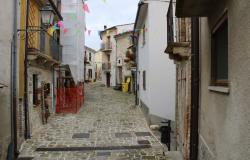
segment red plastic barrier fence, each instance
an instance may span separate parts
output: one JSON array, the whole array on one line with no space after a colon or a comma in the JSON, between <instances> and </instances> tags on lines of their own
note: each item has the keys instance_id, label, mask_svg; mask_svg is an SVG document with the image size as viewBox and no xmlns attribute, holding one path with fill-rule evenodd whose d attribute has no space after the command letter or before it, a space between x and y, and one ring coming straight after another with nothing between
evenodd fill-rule
<instances>
[{"instance_id":1,"label":"red plastic barrier fence","mask_svg":"<svg viewBox=\"0 0 250 160\"><path fill-rule=\"evenodd\" d=\"M80 86L79 86L71 88L58 88L57 91L57 100L56 109L56 113L77 113L83 104L84 102L84 86L82 85Z\"/></svg>"}]
</instances>

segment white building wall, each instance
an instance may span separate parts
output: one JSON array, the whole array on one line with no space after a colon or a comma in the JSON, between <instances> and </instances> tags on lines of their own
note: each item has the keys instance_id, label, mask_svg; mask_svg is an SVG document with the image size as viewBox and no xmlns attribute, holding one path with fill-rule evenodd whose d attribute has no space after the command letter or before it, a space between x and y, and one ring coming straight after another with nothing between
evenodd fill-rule
<instances>
[{"instance_id":1,"label":"white building wall","mask_svg":"<svg viewBox=\"0 0 250 160\"><path fill-rule=\"evenodd\" d=\"M84 80L89 80L93 81L95 78L96 67L95 64L96 66L95 61L95 53L97 53L93 50L89 49L86 47L85 48L87 61L90 63L86 65L86 79ZM89 77L89 73L88 70L91 69L92 71L92 78ZM89 60L89 56L91 53L91 61Z\"/></svg>"},{"instance_id":2,"label":"white building wall","mask_svg":"<svg viewBox=\"0 0 250 160\"><path fill-rule=\"evenodd\" d=\"M61 13L64 18L64 27L68 29L68 33L64 33L63 29L61 29L61 43L63 46L63 64L68 64L70 67L71 72L75 82L84 81L84 58L83 58L85 39L85 14L82 8L83 8L83 1L81 0L62 0L62 9Z\"/></svg>"},{"instance_id":3,"label":"white building wall","mask_svg":"<svg viewBox=\"0 0 250 160\"><path fill-rule=\"evenodd\" d=\"M150 75L149 73L150 91L150 97L153 97L151 101L151 105L150 112L161 117L172 120L175 120L175 96L176 72L176 68L175 64L171 61L166 53L164 53L167 42L167 24L166 17L169 4L164 2L152 2L149 6L149 53L150 51L149 58L150 61L149 65Z\"/></svg>"},{"instance_id":4,"label":"white building wall","mask_svg":"<svg viewBox=\"0 0 250 160\"><path fill-rule=\"evenodd\" d=\"M149 110L149 114L155 115L159 117L171 120L175 120L175 86L176 72L174 63L169 60L168 55L164 53L167 42L167 23L166 18L168 7L168 2L149 2L148 8L148 12L145 23L146 33L146 42L145 46L141 46L142 44L142 35L140 35L139 40L138 48L139 52L139 69L140 73L139 77L140 87L139 97L148 108ZM143 90L143 70L146 70L146 91Z\"/></svg>"},{"instance_id":5,"label":"white building wall","mask_svg":"<svg viewBox=\"0 0 250 160\"><path fill-rule=\"evenodd\" d=\"M11 43L13 35L13 29L14 5L14 1L1 1L2 3L0 6L0 20L2 24L0 28L0 65L1 63L0 72L0 83L2 83L8 86L9 87L0 88L0 128L1 126L0 133L0 159L6 159L8 147L9 143L10 145L11 137L11 119L10 115L11 111L11 78L10 80L11 74Z\"/></svg>"},{"instance_id":6,"label":"white building wall","mask_svg":"<svg viewBox=\"0 0 250 160\"><path fill-rule=\"evenodd\" d=\"M148 32L146 32L146 42L143 46L143 35L141 34L139 34L139 39L137 47L138 53L138 60L139 58L138 67L138 73L137 80L139 83L139 95L140 99L146 106L150 106L150 102L148 101L152 98L149 98L150 88L149 82L147 79L146 82L146 90L143 89L143 71L146 71L146 80L150 73L149 68L149 42L148 44L149 36ZM145 19L145 28L149 28L148 17L148 13Z\"/></svg>"}]
</instances>

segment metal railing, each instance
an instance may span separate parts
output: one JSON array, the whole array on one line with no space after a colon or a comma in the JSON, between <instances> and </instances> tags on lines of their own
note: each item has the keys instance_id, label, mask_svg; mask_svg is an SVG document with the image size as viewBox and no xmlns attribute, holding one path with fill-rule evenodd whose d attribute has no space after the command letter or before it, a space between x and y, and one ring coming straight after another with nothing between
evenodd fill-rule
<instances>
[{"instance_id":1,"label":"metal railing","mask_svg":"<svg viewBox=\"0 0 250 160\"><path fill-rule=\"evenodd\" d=\"M167 15L167 39L168 43L175 42L191 42L191 19L189 18L178 18L174 16L174 11L175 5L171 0L169 7Z\"/></svg>"},{"instance_id":2,"label":"metal railing","mask_svg":"<svg viewBox=\"0 0 250 160\"><path fill-rule=\"evenodd\" d=\"M101 50L112 50L112 43L111 42L107 42L105 43L101 43Z\"/></svg>"},{"instance_id":3,"label":"metal railing","mask_svg":"<svg viewBox=\"0 0 250 160\"><path fill-rule=\"evenodd\" d=\"M106 71L111 70L111 63L109 62L105 62L107 63L102 63L102 70Z\"/></svg>"},{"instance_id":4,"label":"metal railing","mask_svg":"<svg viewBox=\"0 0 250 160\"><path fill-rule=\"evenodd\" d=\"M35 26L31 26L29 27L28 28L28 37L29 35L28 42L28 51L34 53L38 53L46 55L55 60L60 61L62 60L62 47L58 42L58 41L48 34L46 30L40 27Z\"/></svg>"}]
</instances>

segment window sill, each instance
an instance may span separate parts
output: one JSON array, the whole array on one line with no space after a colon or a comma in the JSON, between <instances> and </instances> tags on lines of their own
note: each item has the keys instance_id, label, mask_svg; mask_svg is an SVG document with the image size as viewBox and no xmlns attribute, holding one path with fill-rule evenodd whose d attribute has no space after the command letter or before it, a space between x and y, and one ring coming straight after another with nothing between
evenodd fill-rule
<instances>
[{"instance_id":1,"label":"window sill","mask_svg":"<svg viewBox=\"0 0 250 160\"><path fill-rule=\"evenodd\" d=\"M230 91L229 87L215 86L210 86L209 85L208 90L221 93L229 94L230 92Z\"/></svg>"}]
</instances>

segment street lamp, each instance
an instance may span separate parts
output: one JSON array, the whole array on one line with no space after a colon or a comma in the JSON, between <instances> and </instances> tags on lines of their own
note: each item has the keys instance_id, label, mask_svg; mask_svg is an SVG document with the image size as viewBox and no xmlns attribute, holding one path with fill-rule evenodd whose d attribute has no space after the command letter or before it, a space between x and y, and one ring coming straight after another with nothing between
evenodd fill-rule
<instances>
[{"instance_id":1,"label":"street lamp","mask_svg":"<svg viewBox=\"0 0 250 160\"><path fill-rule=\"evenodd\" d=\"M51 6L47 4L47 5L40 10L41 12L42 22L45 26L49 27L48 26L52 25L54 18L55 13Z\"/></svg>"}]
</instances>

